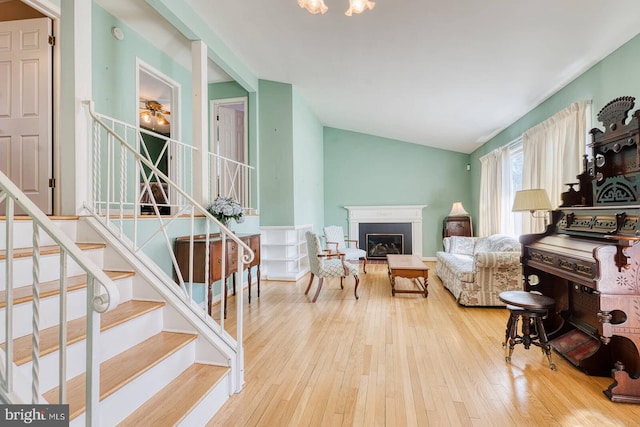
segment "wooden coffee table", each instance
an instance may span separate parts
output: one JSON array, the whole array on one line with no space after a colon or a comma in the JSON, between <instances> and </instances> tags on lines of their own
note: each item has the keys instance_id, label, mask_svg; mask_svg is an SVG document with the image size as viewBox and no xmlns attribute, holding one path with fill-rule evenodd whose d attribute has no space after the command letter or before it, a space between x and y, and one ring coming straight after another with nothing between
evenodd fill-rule
<instances>
[{"instance_id":1,"label":"wooden coffee table","mask_svg":"<svg viewBox=\"0 0 640 427\"><path fill-rule=\"evenodd\" d=\"M412 293L423 294L425 298L428 296L428 274L429 268L422 262L418 256L414 255L387 255L388 270L393 296L397 293ZM415 279L417 285L417 289L395 289L395 277L402 277L411 279ZM423 280L419 281L421 277Z\"/></svg>"}]
</instances>

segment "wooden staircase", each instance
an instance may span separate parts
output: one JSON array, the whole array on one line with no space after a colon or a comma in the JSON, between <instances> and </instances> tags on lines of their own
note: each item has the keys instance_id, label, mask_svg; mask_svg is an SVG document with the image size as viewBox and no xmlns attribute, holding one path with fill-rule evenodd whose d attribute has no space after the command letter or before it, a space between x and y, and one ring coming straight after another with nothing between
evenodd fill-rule
<instances>
[{"instance_id":1,"label":"wooden staircase","mask_svg":"<svg viewBox=\"0 0 640 427\"><path fill-rule=\"evenodd\" d=\"M143 267L137 261L122 255L91 228L82 224L82 219L73 218L55 220L78 244L117 285L120 292L120 305L100 316L99 359L100 367L99 416L101 425L204 425L233 392L230 380L229 358L224 349L216 348L215 340L207 335L206 323L185 315L179 299L173 299L157 289L157 285L138 274ZM58 367L60 354L60 317L59 248L44 241L40 248L40 326L39 391L46 402L59 403ZM67 307L66 354L67 362L66 401L69 405L71 425L85 425L86 305L86 276L69 263L67 270ZM17 378L32 378L32 333L33 292L32 279L32 248L25 245L30 242L21 240L21 227L32 227L27 219L14 222L14 238L13 343L14 366L20 374ZM6 250L0 250L0 346L5 350L6 270ZM0 219L0 233L4 233L5 223Z\"/></svg>"}]
</instances>

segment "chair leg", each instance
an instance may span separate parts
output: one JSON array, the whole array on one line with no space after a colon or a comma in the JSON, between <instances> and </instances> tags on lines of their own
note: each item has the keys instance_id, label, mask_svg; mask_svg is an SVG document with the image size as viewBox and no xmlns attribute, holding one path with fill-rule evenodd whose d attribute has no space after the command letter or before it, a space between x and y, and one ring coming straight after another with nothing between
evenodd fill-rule
<instances>
[{"instance_id":1,"label":"chair leg","mask_svg":"<svg viewBox=\"0 0 640 427\"><path fill-rule=\"evenodd\" d=\"M366 275L367 272L366 271L367 257L365 256L363 260L363 271Z\"/></svg>"},{"instance_id":2,"label":"chair leg","mask_svg":"<svg viewBox=\"0 0 640 427\"><path fill-rule=\"evenodd\" d=\"M557 366L553 363L551 353L551 347L548 341L548 338L544 326L542 317L536 317L536 326L541 347L548 360L550 369L555 371Z\"/></svg>"},{"instance_id":3,"label":"chair leg","mask_svg":"<svg viewBox=\"0 0 640 427\"><path fill-rule=\"evenodd\" d=\"M515 346L518 342L518 336L517 332L518 328L518 322L519 316L516 314L512 314L513 320L511 326L509 344L508 353L505 359L507 363L510 363L513 351Z\"/></svg>"},{"instance_id":4,"label":"chair leg","mask_svg":"<svg viewBox=\"0 0 640 427\"><path fill-rule=\"evenodd\" d=\"M344 289L343 281L344 277L341 276L340 279L340 284L341 290Z\"/></svg>"},{"instance_id":5,"label":"chair leg","mask_svg":"<svg viewBox=\"0 0 640 427\"><path fill-rule=\"evenodd\" d=\"M318 283L317 290L314 297L312 301L313 302L315 303L321 290L324 278L320 277Z\"/></svg>"},{"instance_id":6,"label":"chair leg","mask_svg":"<svg viewBox=\"0 0 640 427\"><path fill-rule=\"evenodd\" d=\"M357 291L359 283L359 276L354 274L355 283L354 294L355 298L358 299L359 299L359 297L357 293Z\"/></svg>"},{"instance_id":7,"label":"chair leg","mask_svg":"<svg viewBox=\"0 0 640 427\"><path fill-rule=\"evenodd\" d=\"M315 276L314 275L313 273L310 273L310 280L306 289L305 294L306 295L307 295L310 289Z\"/></svg>"}]
</instances>

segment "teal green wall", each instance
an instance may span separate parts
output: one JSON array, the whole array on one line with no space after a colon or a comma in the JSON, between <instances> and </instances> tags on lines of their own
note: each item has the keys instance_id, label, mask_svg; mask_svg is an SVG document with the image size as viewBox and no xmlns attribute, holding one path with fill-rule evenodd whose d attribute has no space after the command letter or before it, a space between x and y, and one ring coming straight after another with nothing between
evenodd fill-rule
<instances>
[{"instance_id":1,"label":"teal green wall","mask_svg":"<svg viewBox=\"0 0 640 427\"><path fill-rule=\"evenodd\" d=\"M454 201L461 201L465 207L470 205L469 174L465 168L470 155L370 135L331 128L324 128L324 182L325 224L342 225L346 231L348 224L345 206L356 205L428 205L423 211L423 257L434 257L437 250L441 250L442 232L442 222L449 212Z\"/></svg>"},{"instance_id":2,"label":"teal green wall","mask_svg":"<svg viewBox=\"0 0 640 427\"><path fill-rule=\"evenodd\" d=\"M228 82L214 83L208 85L208 98L209 100L230 98L247 97L249 93L240 85L234 81Z\"/></svg>"},{"instance_id":3,"label":"teal green wall","mask_svg":"<svg viewBox=\"0 0 640 427\"><path fill-rule=\"evenodd\" d=\"M322 229L324 222L323 144L323 127L314 114L308 107L294 87L293 94L293 154L294 198L294 215L295 225L303 225L312 224L316 233Z\"/></svg>"},{"instance_id":4,"label":"teal green wall","mask_svg":"<svg viewBox=\"0 0 640 427\"><path fill-rule=\"evenodd\" d=\"M93 95L96 111L131 124L135 123L139 105L136 96L136 57L181 85L181 96L179 110L173 106L174 111L179 111L181 123L181 136L172 134L172 137L191 145L192 137L192 128L191 121L192 113L191 96L192 92L191 73L166 54L156 48L148 41L95 3L93 3L92 14L93 32L92 36L93 52ZM110 34L113 26L119 26L124 32L124 40L119 41Z\"/></svg>"},{"instance_id":5,"label":"teal green wall","mask_svg":"<svg viewBox=\"0 0 640 427\"><path fill-rule=\"evenodd\" d=\"M294 204L293 139L293 114L292 85L260 80L259 85L259 102L260 115L259 132L260 148L259 157L260 171L260 204L259 208L262 226L290 226L295 224Z\"/></svg>"},{"instance_id":6,"label":"teal green wall","mask_svg":"<svg viewBox=\"0 0 640 427\"><path fill-rule=\"evenodd\" d=\"M525 115L471 154L472 175L471 184L472 206L470 211L476 219L478 212L480 185L480 165L479 158L491 151L506 144L520 136L523 132L545 120L577 100L592 100L592 127L602 127L595 117L601 108L614 98L622 96L633 96L640 100L640 78L638 78L638 69L640 69L640 35L638 35L605 58ZM637 102L636 108L640 107Z\"/></svg>"}]
</instances>

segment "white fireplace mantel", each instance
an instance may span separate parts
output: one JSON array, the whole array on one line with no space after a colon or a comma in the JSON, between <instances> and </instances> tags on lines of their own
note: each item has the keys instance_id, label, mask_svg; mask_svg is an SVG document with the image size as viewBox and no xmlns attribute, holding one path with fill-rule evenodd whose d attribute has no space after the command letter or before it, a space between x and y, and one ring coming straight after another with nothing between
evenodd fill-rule
<instances>
[{"instance_id":1,"label":"white fireplace mantel","mask_svg":"<svg viewBox=\"0 0 640 427\"><path fill-rule=\"evenodd\" d=\"M422 258L422 210L428 205L399 205L397 206L343 206L348 210L349 232L349 239L359 240L359 223L412 223L412 253Z\"/></svg>"}]
</instances>

